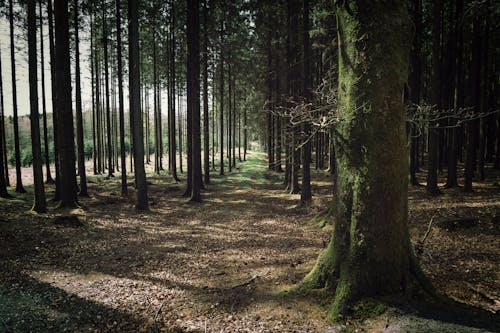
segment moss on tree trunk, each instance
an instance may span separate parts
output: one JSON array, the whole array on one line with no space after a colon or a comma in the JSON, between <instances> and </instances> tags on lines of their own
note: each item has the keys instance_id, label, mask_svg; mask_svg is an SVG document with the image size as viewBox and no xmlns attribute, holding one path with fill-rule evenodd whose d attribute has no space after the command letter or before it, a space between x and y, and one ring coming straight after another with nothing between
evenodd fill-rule
<instances>
[{"instance_id":1,"label":"moss on tree trunk","mask_svg":"<svg viewBox=\"0 0 500 333\"><path fill-rule=\"evenodd\" d=\"M305 278L302 286L310 288L323 288L335 292L335 300L330 312L330 318L335 319L341 314L348 312L360 298L411 292L416 285L420 290L423 282L429 289L413 255L407 226L408 210L407 203L408 163L405 133L405 116L403 104L403 87L407 78L411 33L410 20L406 1L342 1L337 7L337 17L339 48L338 116L340 121L336 127L335 148L337 163L335 211L335 231L327 248L319 257L315 267Z\"/></svg>"}]
</instances>

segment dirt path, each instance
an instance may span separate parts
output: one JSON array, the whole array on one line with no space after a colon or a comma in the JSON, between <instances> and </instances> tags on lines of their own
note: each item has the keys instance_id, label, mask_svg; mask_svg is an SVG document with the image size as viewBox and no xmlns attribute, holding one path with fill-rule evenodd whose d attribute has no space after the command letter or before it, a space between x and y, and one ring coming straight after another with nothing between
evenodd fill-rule
<instances>
[{"instance_id":1,"label":"dirt path","mask_svg":"<svg viewBox=\"0 0 500 333\"><path fill-rule=\"evenodd\" d=\"M402 317L395 321L385 317L373 323L352 323L346 326L329 324L325 319L330 300L287 296L287 291L311 268L317 255L327 242L330 232L312 227L307 222L329 201L328 179L323 176L315 182L316 192L323 194L315 200L315 206L307 211L297 208L298 197L284 193L279 176L267 171L261 154L253 153L239 169L224 177L215 176L212 183L204 193L204 203L190 204L181 196L184 185L167 181L168 176L150 177L151 213L136 214L128 201L119 197L118 180L92 176L89 192L94 194L92 198L82 200L83 208L72 212L82 223L56 218L54 211L43 217L20 213L29 209L29 194L7 202L1 201L2 214L0 221L0 267L4 268L0 275L0 331L15 332L104 332L333 332L354 329L379 331L386 328L402 331L421 320L420 325L426 326L427 320ZM450 331L472 332L471 328L446 324Z\"/></svg>"}]
</instances>

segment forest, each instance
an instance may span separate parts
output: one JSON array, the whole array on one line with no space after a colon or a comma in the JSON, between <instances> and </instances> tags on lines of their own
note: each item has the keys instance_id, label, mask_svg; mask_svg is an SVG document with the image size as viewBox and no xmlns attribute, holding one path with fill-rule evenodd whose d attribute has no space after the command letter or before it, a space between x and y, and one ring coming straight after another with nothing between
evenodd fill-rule
<instances>
[{"instance_id":1,"label":"forest","mask_svg":"<svg viewBox=\"0 0 500 333\"><path fill-rule=\"evenodd\" d=\"M466 332L500 332L500 2L493 0L371 0L0 0L0 332Z\"/></svg>"}]
</instances>

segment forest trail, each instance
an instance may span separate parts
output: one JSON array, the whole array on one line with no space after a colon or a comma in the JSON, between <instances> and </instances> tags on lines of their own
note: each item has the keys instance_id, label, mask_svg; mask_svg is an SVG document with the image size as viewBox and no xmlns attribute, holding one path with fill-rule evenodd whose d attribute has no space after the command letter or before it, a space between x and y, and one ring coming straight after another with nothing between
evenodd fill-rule
<instances>
[{"instance_id":1,"label":"forest trail","mask_svg":"<svg viewBox=\"0 0 500 333\"><path fill-rule=\"evenodd\" d=\"M0 273L0 327L7 332L35 331L40 332L68 331L119 332L328 332L348 331L385 332L426 331L433 332L437 326L441 332L483 332L472 328L410 316L387 314L375 321L352 322L347 325L332 325L326 319L326 310L332 300L322 297L288 296L288 290L310 270L319 252L327 242L331 231L318 229L308 222L331 198L328 178L323 174L315 174L314 190L318 195L312 208L306 211L297 207L299 196L285 193L280 175L267 170L263 154L252 151L247 161L225 176L212 176L212 182L203 193L203 204L189 203L182 195L184 184L172 182L166 175L148 177L151 211L146 213L136 213L128 199L119 198L119 178L90 177L90 199L81 199L82 207L69 213L79 217L79 223L52 209L49 214L37 216L25 213L30 207L30 196L25 195L10 201L2 200L0 266L5 269ZM411 234L419 238L421 233L419 229Z\"/></svg>"}]
</instances>

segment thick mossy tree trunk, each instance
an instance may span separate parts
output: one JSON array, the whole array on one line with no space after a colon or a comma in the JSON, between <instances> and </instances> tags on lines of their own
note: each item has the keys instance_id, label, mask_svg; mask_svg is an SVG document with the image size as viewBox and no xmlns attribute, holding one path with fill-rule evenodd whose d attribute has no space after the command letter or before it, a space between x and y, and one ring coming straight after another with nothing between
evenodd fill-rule
<instances>
[{"instance_id":1,"label":"thick mossy tree trunk","mask_svg":"<svg viewBox=\"0 0 500 333\"><path fill-rule=\"evenodd\" d=\"M426 282L412 252L407 225L408 211L407 189L408 185L408 165L403 98L403 86L407 79L409 54L411 39L411 25L406 1L373 1L371 2L352 1L339 3L337 11L339 46L339 78L338 115L340 122L336 127L335 148L337 167L336 173L335 232L326 250L320 256L314 268L305 278L303 286L307 288L324 288L335 292L335 299L329 315L331 319L336 319L341 314L348 313L354 304L362 298L411 292L423 288L431 288Z\"/></svg>"}]
</instances>

